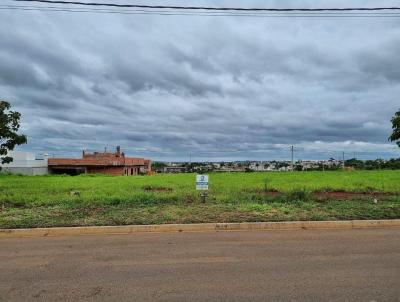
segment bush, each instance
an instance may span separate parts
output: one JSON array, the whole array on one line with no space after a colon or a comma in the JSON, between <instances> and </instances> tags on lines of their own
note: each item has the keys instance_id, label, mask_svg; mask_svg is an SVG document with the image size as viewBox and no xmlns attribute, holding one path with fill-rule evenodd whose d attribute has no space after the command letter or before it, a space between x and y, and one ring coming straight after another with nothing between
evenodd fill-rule
<instances>
[{"instance_id":1,"label":"bush","mask_svg":"<svg viewBox=\"0 0 400 302\"><path fill-rule=\"evenodd\" d=\"M312 196L311 192L304 188L300 188L302 189L297 189L289 192L289 193L286 194L286 201L290 202L293 201L306 201L311 199L312 197Z\"/></svg>"}]
</instances>

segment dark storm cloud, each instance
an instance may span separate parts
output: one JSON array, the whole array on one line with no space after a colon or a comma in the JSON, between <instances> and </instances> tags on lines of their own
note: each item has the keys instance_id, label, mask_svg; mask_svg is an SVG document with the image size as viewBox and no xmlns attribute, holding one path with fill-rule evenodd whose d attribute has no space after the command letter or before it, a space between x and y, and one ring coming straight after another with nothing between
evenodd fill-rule
<instances>
[{"instance_id":1,"label":"dark storm cloud","mask_svg":"<svg viewBox=\"0 0 400 302\"><path fill-rule=\"evenodd\" d=\"M369 51L363 51L357 60L361 71L372 77L376 79L383 79L387 81L391 84L396 84L400 82L400 72L399 65L398 61L393 61L400 52L400 31L396 31L398 35L391 41L384 44L379 47Z\"/></svg>"},{"instance_id":2,"label":"dark storm cloud","mask_svg":"<svg viewBox=\"0 0 400 302\"><path fill-rule=\"evenodd\" d=\"M198 159L283 158L288 157L287 146L294 144L308 156L330 156L332 151L363 152L373 157L382 153L396 155L396 147L386 142L390 131L390 118L399 105L400 85L400 21L395 18L366 18L340 19L334 18L288 19L142 16L9 11L3 10L0 19L0 97L10 100L23 115L22 130L28 135L29 143L25 149L41 152L48 151L60 154L78 154L81 148L100 149L122 145L129 153L161 159L184 159L190 153L197 154ZM265 6L283 7L281 1L231 1L227 2L201 1L212 5ZM314 1L287 1L284 6L309 7L316 6ZM342 1L340 6L362 5L356 1ZM323 6L337 6L337 2L326 1ZM363 1L362 6L373 6L373 1ZM395 1L383 1L382 5L393 6Z\"/></svg>"}]
</instances>

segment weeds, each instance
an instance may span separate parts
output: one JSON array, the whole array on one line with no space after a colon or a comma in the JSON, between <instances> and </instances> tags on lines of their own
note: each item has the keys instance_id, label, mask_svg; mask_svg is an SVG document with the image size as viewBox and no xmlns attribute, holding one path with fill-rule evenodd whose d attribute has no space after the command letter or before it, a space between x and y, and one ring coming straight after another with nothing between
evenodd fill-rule
<instances>
[{"instance_id":1,"label":"weeds","mask_svg":"<svg viewBox=\"0 0 400 302\"><path fill-rule=\"evenodd\" d=\"M306 201L314 199L310 191L304 188L299 188L301 189L297 189L290 191L291 192L285 194L285 197L284 197L287 202L291 202Z\"/></svg>"}]
</instances>

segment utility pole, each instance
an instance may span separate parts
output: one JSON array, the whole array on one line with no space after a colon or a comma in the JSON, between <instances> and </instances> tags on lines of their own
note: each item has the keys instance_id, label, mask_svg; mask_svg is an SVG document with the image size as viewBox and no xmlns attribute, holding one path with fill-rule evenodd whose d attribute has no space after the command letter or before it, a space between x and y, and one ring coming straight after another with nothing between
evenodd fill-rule
<instances>
[{"instance_id":1,"label":"utility pole","mask_svg":"<svg viewBox=\"0 0 400 302\"><path fill-rule=\"evenodd\" d=\"M342 155L342 165L344 171L345 169L345 153L343 150Z\"/></svg>"},{"instance_id":2,"label":"utility pole","mask_svg":"<svg viewBox=\"0 0 400 302\"><path fill-rule=\"evenodd\" d=\"M294 169L294 147L292 144L291 149L291 170L293 173Z\"/></svg>"}]
</instances>

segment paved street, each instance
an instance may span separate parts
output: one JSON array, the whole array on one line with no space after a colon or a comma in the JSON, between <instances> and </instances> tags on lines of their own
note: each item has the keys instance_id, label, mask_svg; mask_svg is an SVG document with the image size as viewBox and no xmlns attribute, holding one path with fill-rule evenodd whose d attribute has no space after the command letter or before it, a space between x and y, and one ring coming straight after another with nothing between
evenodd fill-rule
<instances>
[{"instance_id":1,"label":"paved street","mask_svg":"<svg viewBox=\"0 0 400 302\"><path fill-rule=\"evenodd\" d=\"M368 301L400 301L400 229L375 229L371 230L332 230L186 233L145 234L19 239L0 239L0 301Z\"/></svg>"}]
</instances>

